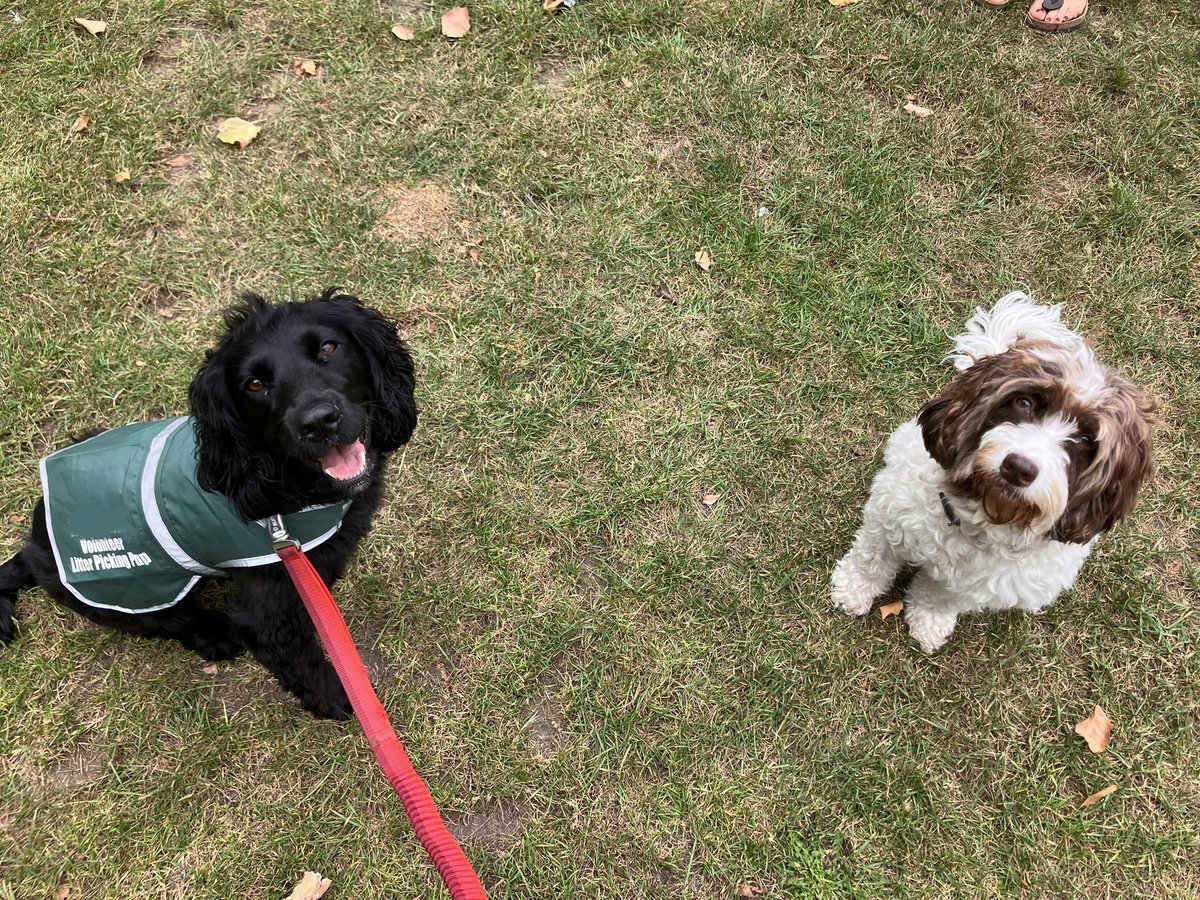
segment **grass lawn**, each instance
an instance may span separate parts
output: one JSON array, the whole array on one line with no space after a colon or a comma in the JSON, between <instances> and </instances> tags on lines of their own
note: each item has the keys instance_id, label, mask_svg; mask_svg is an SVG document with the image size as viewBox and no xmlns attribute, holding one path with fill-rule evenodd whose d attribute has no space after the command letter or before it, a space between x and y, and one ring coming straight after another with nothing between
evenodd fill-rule
<instances>
[{"instance_id":1,"label":"grass lawn","mask_svg":"<svg viewBox=\"0 0 1200 900\"><path fill-rule=\"evenodd\" d=\"M222 309L242 289L298 297L337 283L399 320L419 359L422 425L392 471L389 502L338 597L399 732L494 899L1056 895L1190 897L1200 895L1200 538L1200 245L1200 4L1093 0L1094 22L1072 36L1033 34L1019 2L999 16L966 1L863 0L843 10L815 0L587 0L556 16L535 0L474 0L470 35L453 44L437 35L442 6L411 0L332 3L315 0L14 0L0 7L0 524L0 552L16 551L38 490L36 458L84 429L177 413ZM22 597L18 640L0 649L0 898L90 897L283 898L307 868L332 877L336 898L445 897L356 725L313 721L249 659L210 667L178 647L104 632L31 592ZM885 437L948 377L947 342L973 310L1022 283L1052 303L1163 404L1155 476L1132 519L1103 540L1076 588L1045 614L965 619L944 653L926 659L895 619L850 621L828 608L827 576L850 540ZM1111 747L1094 755L1071 729L1100 702L1116 723ZM241 150L217 142L216 122L235 114L263 126L257 141ZM99 39L70 24L74 15L108 21ZM318 77L294 75L295 58L319 62ZM1118 790L1094 808L1080 802L1109 783ZM933 114L920 120L902 111L909 95ZM415 29L411 43L389 33L396 21Z\"/></svg>"}]
</instances>

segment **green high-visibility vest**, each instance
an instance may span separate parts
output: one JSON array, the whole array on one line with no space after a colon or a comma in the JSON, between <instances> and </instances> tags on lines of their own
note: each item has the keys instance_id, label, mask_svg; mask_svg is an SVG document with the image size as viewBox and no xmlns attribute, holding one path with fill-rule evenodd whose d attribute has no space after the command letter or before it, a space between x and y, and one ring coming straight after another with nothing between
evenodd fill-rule
<instances>
[{"instance_id":1,"label":"green high-visibility vest","mask_svg":"<svg viewBox=\"0 0 1200 900\"><path fill-rule=\"evenodd\" d=\"M195 430L189 417L114 428L41 459L40 471L51 543L62 583L82 602L95 607L133 613L157 611L178 603L202 576L225 576L225 569L266 565L279 562L265 523L241 520L224 495L204 490L197 484ZM336 533L350 501L341 504L313 507L282 517L289 534L308 551Z\"/></svg>"}]
</instances>

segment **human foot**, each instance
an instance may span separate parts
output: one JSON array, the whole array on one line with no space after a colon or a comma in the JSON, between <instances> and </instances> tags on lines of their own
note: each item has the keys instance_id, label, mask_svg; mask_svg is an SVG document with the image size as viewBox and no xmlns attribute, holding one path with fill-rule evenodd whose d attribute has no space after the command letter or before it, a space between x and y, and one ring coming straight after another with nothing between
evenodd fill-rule
<instances>
[{"instance_id":1,"label":"human foot","mask_svg":"<svg viewBox=\"0 0 1200 900\"><path fill-rule=\"evenodd\" d=\"M1073 30L1083 24L1087 16L1088 0L1035 0L1027 14L1028 24L1036 30L1052 32L1063 32Z\"/></svg>"}]
</instances>

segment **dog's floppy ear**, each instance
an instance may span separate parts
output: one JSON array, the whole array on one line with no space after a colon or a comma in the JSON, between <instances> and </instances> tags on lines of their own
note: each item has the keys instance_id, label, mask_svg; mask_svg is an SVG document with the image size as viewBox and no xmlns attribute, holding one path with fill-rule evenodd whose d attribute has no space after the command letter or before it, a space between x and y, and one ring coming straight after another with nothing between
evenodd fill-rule
<instances>
[{"instance_id":1,"label":"dog's floppy ear","mask_svg":"<svg viewBox=\"0 0 1200 900\"><path fill-rule=\"evenodd\" d=\"M371 382L373 395L370 409L371 444L382 452L392 452L408 441L416 426L418 413L414 396L414 370L411 356L393 324L379 312L363 305L357 297L338 293L331 287L317 301L330 304L334 319L345 327L363 355Z\"/></svg>"},{"instance_id":2,"label":"dog's floppy ear","mask_svg":"<svg viewBox=\"0 0 1200 900\"><path fill-rule=\"evenodd\" d=\"M262 486L270 483L274 465L271 458L250 433L238 412L232 379L235 374L237 348L240 344L240 333L253 316L267 307L267 302L257 295L247 294L238 305L225 314L227 330L216 347L205 354L205 361L189 387L189 402L197 440L197 480L202 488L225 495L244 519L257 518L266 501Z\"/></svg>"},{"instance_id":3,"label":"dog's floppy ear","mask_svg":"<svg viewBox=\"0 0 1200 900\"><path fill-rule=\"evenodd\" d=\"M940 393L927 402L917 415L927 453L945 470L952 470L959 461L978 446L983 418L986 414L986 407L978 401L978 386L988 366L986 360L956 375Z\"/></svg>"},{"instance_id":4,"label":"dog's floppy ear","mask_svg":"<svg viewBox=\"0 0 1200 900\"><path fill-rule=\"evenodd\" d=\"M1111 528L1134 508L1143 482L1152 469L1151 438L1153 428L1157 422L1156 404L1119 375L1110 374L1109 382L1097 409L1099 415L1095 459L1079 477L1073 487L1067 509L1053 527L1052 538L1071 543L1086 543Z\"/></svg>"},{"instance_id":5,"label":"dog's floppy ear","mask_svg":"<svg viewBox=\"0 0 1200 900\"><path fill-rule=\"evenodd\" d=\"M1002 353L983 357L970 367L958 373L939 394L926 403L918 415L926 450L943 469L950 470L978 448L994 403L1015 386L1028 383L1042 372L1044 364L1019 347Z\"/></svg>"}]
</instances>

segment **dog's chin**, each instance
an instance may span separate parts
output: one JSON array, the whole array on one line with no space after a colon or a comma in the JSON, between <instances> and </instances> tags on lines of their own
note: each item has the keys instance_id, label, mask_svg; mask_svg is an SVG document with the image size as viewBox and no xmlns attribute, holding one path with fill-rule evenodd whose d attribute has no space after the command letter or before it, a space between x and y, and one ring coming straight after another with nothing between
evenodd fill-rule
<instances>
[{"instance_id":1,"label":"dog's chin","mask_svg":"<svg viewBox=\"0 0 1200 900\"><path fill-rule=\"evenodd\" d=\"M977 478L975 487L982 511L991 523L997 525L1015 525L1032 528L1044 514L1035 505L1022 498L1018 492L997 480Z\"/></svg>"}]
</instances>

